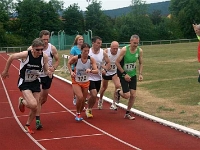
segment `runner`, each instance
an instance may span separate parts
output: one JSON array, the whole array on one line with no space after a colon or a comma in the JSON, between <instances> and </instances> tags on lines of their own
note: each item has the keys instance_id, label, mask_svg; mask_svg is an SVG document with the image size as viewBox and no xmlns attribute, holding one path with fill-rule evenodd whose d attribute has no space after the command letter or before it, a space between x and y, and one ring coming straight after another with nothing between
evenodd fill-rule
<instances>
[{"instance_id":1,"label":"runner","mask_svg":"<svg viewBox=\"0 0 200 150\"><path fill-rule=\"evenodd\" d=\"M117 72L117 68L115 64L115 62L120 52L119 45L120 44L116 41L113 41L111 44L110 48L105 49L104 51L107 53L111 63L111 68L108 70L103 69L102 76L103 77L102 84L100 91L100 97L98 103L98 109L102 109L103 105L103 98L102 98L106 89L107 89L109 80L113 80L112 81L114 84L115 88L113 98L113 103L111 105L110 109L115 110L117 110L117 107L115 103L116 101L115 95L115 91L121 87L119 77L118 79Z\"/></svg>"},{"instance_id":2,"label":"runner","mask_svg":"<svg viewBox=\"0 0 200 150\"><path fill-rule=\"evenodd\" d=\"M71 74L72 82L72 87L77 99L76 108L77 113L75 119L76 121L80 121L84 119L81 117L81 113L83 110L85 103L86 98L87 98L90 81L89 80L89 75L90 73L97 74L98 72L95 59L89 56L89 51L90 47L89 44L85 43L83 43L81 47L82 54L81 52L81 54L77 56L73 56L68 62L68 67ZM74 72L72 69L72 64L75 64L74 68ZM92 65L92 70L91 68Z\"/></svg>"},{"instance_id":3,"label":"runner","mask_svg":"<svg viewBox=\"0 0 200 150\"><path fill-rule=\"evenodd\" d=\"M87 117L89 118L93 117L92 110L92 109L96 102L98 92L99 92L101 86L102 74L102 68L109 70L110 68L110 61L106 52L103 51L103 49L101 49L102 39L100 37L96 36L92 38L92 47L91 47L89 52L89 56L93 57L96 61L97 66L98 70L98 74L96 74L90 73L89 79L90 81L89 92L90 90L90 98L88 100L88 107L85 112Z\"/></svg>"},{"instance_id":4,"label":"runner","mask_svg":"<svg viewBox=\"0 0 200 150\"><path fill-rule=\"evenodd\" d=\"M143 55L143 51L139 46L138 48L139 40L139 36L137 35L132 35L130 39L130 45L128 45L122 48L118 57L116 61L116 65L118 69L117 68L117 73L120 79L120 82L122 87L122 91L119 89L116 90L116 97L119 102L120 96L121 96L126 99L128 99L128 104L126 113L124 117L125 118L132 120L136 118L132 116L131 117L130 110L134 103L136 96L137 77L136 76L136 64L137 58L139 61L139 81L142 81L143 79L142 73L143 67L142 61Z\"/></svg>"},{"instance_id":5,"label":"runner","mask_svg":"<svg viewBox=\"0 0 200 150\"><path fill-rule=\"evenodd\" d=\"M4 70L1 74L3 78L9 77L9 73L8 72L11 64L13 60L16 60L21 59L20 64L20 71L18 83L18 86L23 95L24 99L19 98L19 110L24 113L26 107L31 110L28 116L28 119L25 126L25 131L31 134L34 133L30 128L30 125L34 118L35 118L38 107L40 92L40 90L41 92L39 79L42 68L44 69L44 73L50 77L48 78L52 78L52 72L48 70L48 58L46 54L43 54L44 45L43 41L39 38L38 38L33 41L31 50L25 51L18 53L12 54L9 58L7 62Z\"/></svg>"},{"instance_id":6,"label":"runner","mask_svg":"<svg viewBox=\"0 0 200 150\"><path fill-rule=\"evenodd\" d=\"M49 70L52 72L54 72L58 66L59 64L59 56L56 47L50 43L49 44L50 36L50 32L47 30L42 30L39 34L39 38L41 38L44 43L44 47L43 52L44 53L48 56L48 62ZM42 106L47 100L48 95L50 87L51 87L52 79L54 78L50 78L43 72L42 71L40 75L41 83L41 90L40 97L38 105L38 107L36 115L36 129L39 130L44 127L41 125L40 115L42 107ZM27 48L30 49L32 49L32 47ZM19 98L23 99L22 97Z\"/></svg>"}]
</instances>

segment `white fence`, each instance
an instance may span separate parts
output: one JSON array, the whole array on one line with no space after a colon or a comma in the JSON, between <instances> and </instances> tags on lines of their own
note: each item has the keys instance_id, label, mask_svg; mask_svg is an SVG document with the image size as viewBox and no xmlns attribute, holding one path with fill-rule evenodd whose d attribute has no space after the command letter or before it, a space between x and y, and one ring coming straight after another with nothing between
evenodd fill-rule
<instances>
[{"instance_id":1,"label":"white fence","mask_svg":"<svg viewBox=\"0 0 200 150\"><path fill-rule=\"evenodd\" d=\"M0 51L5 51L7 53L11 53L20 52L26 50L27 50L28 46L25 46L21 47L0 47Z\"/></svg>"},{"instance_id":2,"label":"white fence","mask_svg":"<svg viewBox=\"0 0 200 150\"><path fill-rule=\"evenodd\" d=\"M197 38L193 38L195 39L183 39L169 40L163 40L149 41L140 41L140 45L153 45L164 44L168 44L181 43L185 43L196 42L198 41ZM119 42L120 46L121 47L122 47L130 43L131 42ZM109 47L110 47L110 43L102 43L102 47L106 48Z\"/></svg>"},{"instance_id":3,"label":"white fence","mask_svg":"<svg viewBox=\"0 0 200 150\"><path fill-rule=\"evenodd\" d=\"M195 39L184 39L168 40L164 40L148 41L140 41L140 44L138 45L151 45L166 44L182 43L198 42L196 41L198 41L197 38L193 38ZM29 46L24 46L22 47L0 47L0 51L5 51L7 53L19 52L27 49L28 47ZM106 48L110 47L110 43L102 43L102 48ZM128 42L119 42L121 48L122 47L126 45L130 43Z\"/></svg>"}]
</instances>

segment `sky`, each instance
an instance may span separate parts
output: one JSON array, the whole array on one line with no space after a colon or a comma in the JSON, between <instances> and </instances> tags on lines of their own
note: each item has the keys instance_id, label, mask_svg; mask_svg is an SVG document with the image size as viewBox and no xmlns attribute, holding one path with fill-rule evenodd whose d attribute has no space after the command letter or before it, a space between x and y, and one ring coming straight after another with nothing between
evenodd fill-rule
<instances>
[{"instance_id":1,"label":"sky","mask_svg":"<svg viewBox=\"0 0 200 150\"><path fill-rule=\"evenodd\" d=\"M131 2L131 0L99 0L97 1L101 1L102 5L102 10L108 10L120 8L130 6ZM79 6L81 10L85 11L87 6L88 6L88 4L87 0L60 0L64 2L64 7L66 8L71 5L75 3L78 3L78 7ZM168 0L144 0L146 3L147 4L161 2L166 1L170 1Z\"/></svg>"}]
</instances>

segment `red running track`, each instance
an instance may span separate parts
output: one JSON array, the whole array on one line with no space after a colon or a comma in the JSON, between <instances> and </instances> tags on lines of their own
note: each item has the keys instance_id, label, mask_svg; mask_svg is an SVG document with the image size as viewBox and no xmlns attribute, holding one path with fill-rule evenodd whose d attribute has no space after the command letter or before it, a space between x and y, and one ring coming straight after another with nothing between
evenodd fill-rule
<instances>
[{"instance_id":1,"label":"red running track","mask_svg":"<svg viewBox=\"0 0 200 150\"><path fill-rule=\"evenodd\" d=\"M63 150L61 149L78 150L101 150L124 149L128 150L131 149L158 150L200 150L200 139L197 137L189 135L143 118L136 115L136 120L127 120L123 118L125 110L119 109L116 111L109 110L110 104L105 102L104 105L103 110L94 109L93 112L94 118L87 119L83 111L82 116L85 119L81 122L75 122L75 107L72 102L72 90L71 85L54 77L47 103L43 107L41 116L41 120L44 127L43 129L39 131L35 130L35 120L31 126L36 133L31 135L23 131L23 126L26 122L28 110L22 113L18 110L18 97L22 95L17 86L19 62L15 60L9 70L10 75L10 79L1 80L0 85L0 125L1 123L0 133L1 149L35 149L33 150L42 149L54 150L56 149ZM2 72L8 57L6 54L0 54L0 71ZM94 108L98 107L95 104Z\"/></svg>"}]
</instances>

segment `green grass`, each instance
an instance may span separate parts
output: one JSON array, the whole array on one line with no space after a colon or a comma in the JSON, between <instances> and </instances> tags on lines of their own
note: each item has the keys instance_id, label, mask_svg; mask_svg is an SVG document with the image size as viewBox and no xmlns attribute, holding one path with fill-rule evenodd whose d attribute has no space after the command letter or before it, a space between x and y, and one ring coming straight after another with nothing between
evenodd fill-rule
<instances>
[{"instance_id":1,"label":"green grass","mask_svg":"<svg viewBox=\"0 0 200 150\"><path fill-rule=\"evenodd\" d=\"M140 46L143 50L143 73L144 81L138 83L138 91L142 92L137 98L134 107L135 108L161 118L190 127L195 129L200 130L200 126L197 125L200 123L200 114L198 102L200 102L200 85L197 80L198 76L197 70L200 68L200 64L197 60L197 41L192 43L165 44L159 45L150 45ZM60 68L63 66L63 61L62 54L69 54L69 50L67 51L59 51L59 55L61 59ZM113 87L111 89L105 92L105 96L112 98ZM70 79L68 74L58 73L64 77ZM127 100L122 99L121 102L127 105Z\"/></svg>"}]
</instances>

